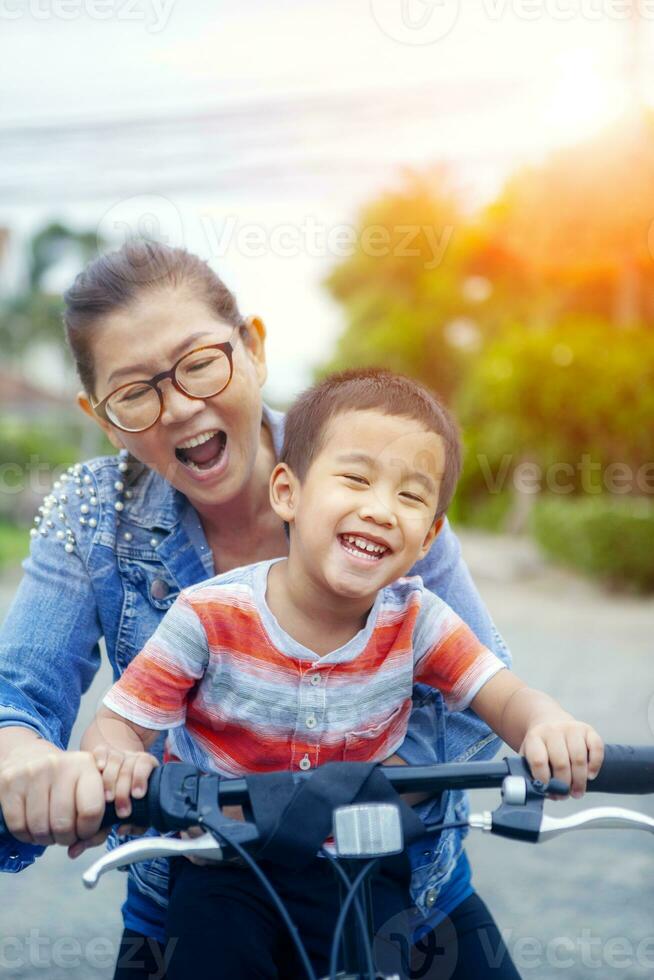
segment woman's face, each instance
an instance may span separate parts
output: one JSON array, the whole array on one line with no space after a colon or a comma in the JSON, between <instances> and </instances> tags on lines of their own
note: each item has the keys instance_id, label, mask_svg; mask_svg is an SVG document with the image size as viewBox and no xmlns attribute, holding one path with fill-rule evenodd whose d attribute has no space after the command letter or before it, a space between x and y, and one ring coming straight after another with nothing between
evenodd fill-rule
<instances>
[{"instance_id":1,"label":"woman's face","mask_svg":"<svg viewBox=\"0 0 654 980\"><path fill-rule=\"evenodd\" d=\"M168 370L181 355L199 346L233 340L233 376L227 388L217 395L203 400L192 399L180 392L166 379L161 386L165 406L160 419L148 430L138 433L126 433L93 415L116 448L126 448L134 456L156 471L197 505L214 507L232 500L243 490L252 475L260 442L262 404L260 390L266 378L263 325L256 318L250 322L247 340L229 324L217 318L205 301L184 288L150 291L126 309L106 317L96 331L93 348L96 377L95 403L99 402L120 385L131 381L148 380L157 373ZM196 438L217 431L217 435L201 449L190 453L202 462L194 465L181 446ZM209 460L203 459L213 450Z\"/></svg>"}]
</instances>

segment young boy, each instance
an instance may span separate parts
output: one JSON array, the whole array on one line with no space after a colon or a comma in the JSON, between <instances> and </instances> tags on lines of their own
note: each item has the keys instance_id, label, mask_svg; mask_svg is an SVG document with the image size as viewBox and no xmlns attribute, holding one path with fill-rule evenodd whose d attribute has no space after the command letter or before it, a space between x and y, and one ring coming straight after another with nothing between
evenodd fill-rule
<instances>
[{"instance_id":1,"label":"young boy","mask_svg":"<svg viewBox=\"0 0 654 980\"><path fill-rule=\"evenodd\" d=\"M534 776L547 783L551 774L572 784L573 795L581 795L602 764L602 740L591 727L576 721L546 695L528 688L489 651L447 605L424 587L420 578L401 578L431 547L455 488L462 458L456 426L434 396L413 381L387 372L364 371L332 376L303 394L287 414L284 449L270 480L270 504L290 530L289 556L233 570L182 592L147 645L112 688L81 744L96 754L109 799L115 798L120 817L129 814L129 795L142 796L155 760L146 752L161 730L168 729L168 755L229 777L280 769L308 770L331 761L384 761L398 749L406 734L414 682L438 687L451 711L471 708L515 750L527 755ZM178 939L169 976L181 976L206 955L215 976L268 976L267 969L285 959L277 920L247 868L198 868L185 861L173 877L168 934ZM275 882L289 902L319 970L325 971L338 900L324 860L316 859L310 873L298 877L277 868ZM379 917L408 906L408 896L391 881L378 879Z\"/></svg>"}]
</instances>

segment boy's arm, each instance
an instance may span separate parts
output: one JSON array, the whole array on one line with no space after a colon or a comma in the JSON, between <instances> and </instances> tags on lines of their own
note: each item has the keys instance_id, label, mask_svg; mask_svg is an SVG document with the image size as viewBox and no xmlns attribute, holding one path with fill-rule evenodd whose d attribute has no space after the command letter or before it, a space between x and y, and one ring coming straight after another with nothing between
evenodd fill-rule
<instances>
[{"instance_id":1,"label":"boy's arm","mask_svg":"<svg viewBox=\"0 0 654 980\"><path fill-rule=\"evenodd\" d=\"M509 670L502 670L487 681L471 701L471 707L511 748L527 757L533 776L546 784L552 776L570 785L572 795L578 798L585 792L587 778L594 779L603 762L603 741L591 726L576 720L553 699L542 692L530 688Z\"/></svg>"},{"instance_id":2,"label":"boy's arm","mask_svg":"<svg viewBox=\"0 0 654 980\"><path fill-rule=\"evenodd\" d=\"M93 721L83 734L80 744L80 750L94 752L100 746L117 749L126 752L145 752L156 740L161 732L142 727L118 714L107 707L103 705L98 711Z\"/></svg>"}]
</instances>

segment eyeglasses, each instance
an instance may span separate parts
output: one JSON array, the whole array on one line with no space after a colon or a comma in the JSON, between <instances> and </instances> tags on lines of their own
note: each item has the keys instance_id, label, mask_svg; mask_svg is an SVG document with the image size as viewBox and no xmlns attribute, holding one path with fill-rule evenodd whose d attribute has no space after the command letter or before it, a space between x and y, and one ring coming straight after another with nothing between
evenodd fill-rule
<instances>
[{"instance_id":1,"label":"eyeglasses","mask_svg":"<svg viewBox=\"0 0 654 980\"><path fill-rule=\"evenodd\" d=\"M164 398L159 386L165 379L170 379L175 388L190 398L199 400L215 396L225 390L232 379L233 369L234 333L240 329L235 325L229 340L222 343L199 347L185 354L175 362L171 368L154 376L148 380L130 382L114 390L92 408L98 416L125 432L142 432L154 425L160 419L164 405Z\"/></svg>"}]
</instances>

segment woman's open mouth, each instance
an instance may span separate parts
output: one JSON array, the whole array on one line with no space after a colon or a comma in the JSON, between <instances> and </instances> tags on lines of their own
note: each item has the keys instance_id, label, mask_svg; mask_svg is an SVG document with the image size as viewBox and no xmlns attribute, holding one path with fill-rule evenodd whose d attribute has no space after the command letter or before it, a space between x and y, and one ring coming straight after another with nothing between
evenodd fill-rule
<instances>
[{"instance_id":1,"label":"woman's open mouth","mask_svg":"<svg viewBox=\"0 0 654 980\"><path fill-rule=\"evenodd\" d=\"M187 468L196 472L203 472L211 470L219 464L223 456L227 441L227 434L221 430L211 430L185 442L175 449L176 458Z\"/></svg>"}]
</instances>

